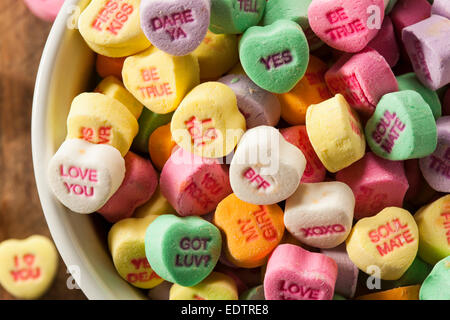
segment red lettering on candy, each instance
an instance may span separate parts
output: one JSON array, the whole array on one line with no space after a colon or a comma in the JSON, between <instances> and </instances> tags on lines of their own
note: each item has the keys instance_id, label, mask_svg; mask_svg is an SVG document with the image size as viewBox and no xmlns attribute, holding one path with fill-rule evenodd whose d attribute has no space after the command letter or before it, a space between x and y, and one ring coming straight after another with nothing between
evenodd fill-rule
<instances>
[{"instance_id":1,"label":"red lettering on candy","mask_svg":"<svg viewBox=\"0 0 450 320\"><path fill-rule=\"evenodd\" d=\"M134 12L134 7L130 4L126 3L122 3L121 4L122 0L108 0L105 4L100 10L92 22L91 27L99 31L107 31L115 36L117 36L120 31L128 20L130 15Z\"/></svg>"},{"instance_id":2,"label":"red lettering on candy","mask_svg":"<svg viewBox=\"0 0 450 320\"><path fill-rule=\"evenodd\" d=\"M450 201L445 201L443 207L443 211L440 215L444 218L443 222L443 226L447 240L447 243L450 247Z\"/></svg>"},{"instance_id":3,"label":"red lettering on candy","mask_svg":"<svg viewBox=\"0 0 450 320\"><path fill-rule=\"evenodd\" d=\"M377 228L369 231L368 235L372 243L376 244L376 248L378 252L382 257L392 252L397 248L400 248L406 245L415 241L414 237L411 234L407 224L402 224L399 218L394 218L391 222L381 225ZM380 242L381 240L381 244L378 244Z\"/></svg>"},{"instance_id":4,"label":"red lettering on candy","mask_svg":"<svg viewBox=\"0 0 450 320\"><path fill-rule=\"evenodd\" d=\"M255 183L257 187L255 187L259 190L261 188L266 189L271 186L271 184L258 174L252 168L248 168L243 174L243 177L248 180L251 182L249 183Z\"/></svg>"},{"instance_id":5,"label":"red lettering on candy","mask_svg":"<svg viewBox=\"0 0 450 320\"><path fill-rule=\"evenodd\" d=\"M14 269L9 271L12 277L14 282L23 282L31 280L39 279L41 276L41 271L40 267L33 267L37 257L33 254L29 253L23 255L21 260L19 256L15 255L13 259L14 259ZM23 266L22 268L20 267L21 263Z\"/></svg>"},{"instance_id":6,"label":"red lettering on candy","mask_svg":"<svg viewBox=\"0 0 450 320\"><path fill-rule=\"evenodd\" d=\"M195 147L203 146L215 140L218 136L218 132L214 126L214 121L210 118L199 120L193 115L189 120L185 121L185 124L190 135L191 135L192 141Z\"/></svg>"},{"instance_id":7,"label":"red lettering on candy","mask_svg":"<svg viewBox=\"0 0 450 320\"><path fill-rule=\"evenodd\" d=\"M317 226L306 228L301 228L300 231L304 232L304 236L305 238L312 237L330 235L336 234L338 233L342 233L346 231L346 229L343 225L339 224L335 224L333 225L321 226Z\"/></svg>"},{"instance_id":8,"label":"red lettering on candy","mask_svg":"<svg viewBox=\"0 0 450 320\"><path fill-rule=\"evenodd\" d=\"M401 136L400 135L404 130L406 126L398 117L396 113L390 113L390 111L386 110L383 115L383 116L378 122L371 136L376 144L380 145L383 150L387 153L390 154L392 151L397 139Z\"/></svg>"},{"instance_id":9,"label":"red lettering on candy","mask_svg":"<svg viewBox=\"0 0 450 320\"><path fill-rule=\"evenodd\" d=\"M320 290L305 286L301 285L291 281L281 280L279 288L280 292L280 300L320 300Z\"/></svg>"},{"instance_id":10,"label":"red lettering on candy","mask_svg":"<svg viewBox=\"0 0 450 320\"><path fill-rule=\"evenodd\" d=\"M111 140L112 131L111 133L112 128L110 127L101 126L96 130L95 128L85 127L81 127L80 130L80 134L79 138L92 143L97 144L108 144ZM95 136L96 134L97 138Z\"/></svg>"}]
</instances>

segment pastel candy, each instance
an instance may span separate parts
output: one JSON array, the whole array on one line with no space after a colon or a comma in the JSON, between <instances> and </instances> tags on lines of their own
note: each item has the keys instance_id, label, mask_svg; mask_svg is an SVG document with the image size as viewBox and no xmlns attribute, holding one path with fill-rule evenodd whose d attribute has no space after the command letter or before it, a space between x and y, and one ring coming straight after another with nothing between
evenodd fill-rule
<instances>
[{"instance_id":1,"label":"pastel candy","mask_svg":"<svg viewBox=\"0 0 450 320\"><path fill-rule=\"evenodd\" d=\"M210 16L210 9L211 5L210 0L199 0L195 1L189 0L174 0L170 1L146 0L142 0L140 6L140 12L141 26L144 33L151 43L159 49L176 56L182 56L187 54L196 49L203 39L208 29Z\"/></svg>"},{"instance_id":2,"label":"pastel candy","mask_svg":"<svg viewBox=\"0 0 450 320\"><path fill-rule=\"evenodd\" d=\"M84 10L81 14L78 21L78 27L81 34L86 42L92 50L100 54L111 57L122 57L134 54L147 48L151 45L140 28L139 10L140 0L127 0L123 1L117 0L93 0Z\"/></svg>"},{"instance_id":3,"label":"pastel candy","mask_svg":"<svg viewBox=\"0 0 450 320\"><path fill-rule=\"evenodd\" d=\"M437 263L430 274L425 280L420 289L420 293L419 294L420 300L450 300L450 292L448 289L450 286L450 257L448 256Z\"/></svg>"},{"instance_id":4,"label":"pastel candy","mask_svg":"<svg viewBox=\"0 0 450 320\"><path fill-rule=\"evenodd\" d=\"M355 218L358 219L375 215L384 208L393 206L402 207L404 198L409 186L405 173L403 163L388 160L380 158L368 151L363 158L350 166L340 171L336 175L336 180L346 183L352 190L355 196L356 201L355 210Z\"/></svg>"},{"instance_id":5,"label":"pastel candy","mask_svg":"<svg viewBox=\"0 0 450 320\"><path fill-rule=\"evenodd\" d=\"M163 281L150 266L145 255L145 234L148 227L157 217L155 214L142 219L130 218L118 222L113 225L108 234L108 244L114 265L120 276L135 287L146 289L150 289L162 283Z\"/></svg>"},{"instance_id":6,"label":"pastel candy","mask_svg":"<svg viewBox=\"0 0 450 320\"><path fill-rule=\"evenodd\" d=\"M398 86L397 81L389 65L383 57L376 51L370 48L367 48L355 55L345 54L329 69L325 75L325 80L332 94L339 93L343 95L351 106L362 113L370 116L374 110L382 96L388 93L398 91Z\"/></svg>"},{"instance_id":7,"label":"pastel candy","mask_svg":"<svg viewBox=\"0 0 450 320\"><path fill-rule=\"evenodd\" d=\"M170 290L170 300L238 300L238 295L236 286L232 278L222 273L216 272L212 272L210 276L200 283L191 287L184 287L175 283Z\"/></svg>"},{"instance_id":8,"label":"pastel candy","mask_svg":"<svg viewBox=\"0 0 450 320\"><path fill-rule=\"evenodd\" d=\"M192 90L183 100L178 108L175 112L171 124L171 131L174 141L182 148L198 156L210 158L220 158L227 155L235 148L246 128L245 118L238 110L236 96L232 90L224 84L217 82L207 82L199 85Z\"/></svg>"},{"instance_id":9,"label":"pastel candy","mask_svg":"<svg viewBox=\"0 0 450 320\"><path fill-rule=\"evenodd\" d=\"M374 11L379 14L384 12L384 4L383 0L360 0L355 6L352 1L340 0L314 0L308 8L308 16L311 27L315 34L323 41L331 47L346 52L357 52L363 49L377 34L376 22L373 18ZM384 14L377 17L381 25Z\"/></svg>"},{"instance_id":10,"label":"pastel candy","mask_svg":"<svg viewBox=\"0 0 450 320\"><path fill-rule=\"evenodd\" d=\"M383 291L362 296L355 298L358 300L419 300L419 295L420 285L415 285L413 286L401 287L389 290Z\"/></svg>"},{"instance_id":11,"label":"pastel candy","mask_svg":"<svg viewBox=\"0 0 450 320\"><path fill-rule=\"evenodd\" d=\"M294 194L286 200L284 219L284 223L288 231L301 242L313 247L322 248L333 248L344 242L351 230L355 203L355 199L351 190L346 184L339 182L324 182L320 183L302 183Z\"/></svg>"},{"instance_id":12,"label":"pastel candy","mask_svg":"<svg viewBox=\"0 0 450 320\"><path fill-rule=\"evenodd\" d=\"M96 72L101 78L105 78L109 76L113 76L118 79L122 80L122 70L124 61L126 57L117 58L113 58L97 54L96 61Z\"/></svg>"},{"instance_id":13,"label":"pastel candy","mask_svg":"<svg viewBox=\"0 0 450 320\"><path fill-rule=\"evenodd\" d=\"M449 3L445 0L434 0L432 7L432 14L438 15L448 18L446 19L450 19L450 7Z\"/></svg>"},{"instance_id":14,"label":"pastel candy","mask_svg":"<svg viewBox=\"0 0 450 320\"><path fill-rule=\"evenodd\" d=\"M432 266L426 263L416 256L416 257L411 265L401 278L400 278L392 283L396 287L409 286L413 285L422 284L431 271L432 270ZM419 240L420 238L420 229L419 231ZM420 247L420 241L419 244Z\"/></svg>"},{"instance_id":15,"label":"pastel candy","mask_svg":"<svg viewBox=\"0 0 450 320\"><path fill-rule=\"evenodd\" d=\"M309 59L309 47L305 36L300 26L289 20L278 20L272 24L261 27L255 26L248 29L244 34L239 43L239 55L241 63L247 75L260 87L268 91L276 93L285 93L291 90L303 76L306 71Z\"/></svg>"},{"instance_id":16,"label":"pastel candy","mask_svg":"<svg viewBox=\"0 0 450 320\"><path fill-rule=\"evenodd\" d=\"M345 244L342 244L337 247L332 249L325 249L321 250L321 253L331 258L336 262L338 269L338 273L336 282L335 287L335 293L338 293L345 297L350 299L354 297L356 291L358 279L359 270L349 258L347 253Z\"/></svg>"},{"instance_id":17,"label":"pastel candy","mask_svg":"<svg viewBox=\"0 0 450 320\"><path fill-rule=\"evenodd\" d=\"M337 94L334 98L329 99L319 104L312 105L308 108L306 116L306 126L308 135L311 143L317 155L327 170L331 172L336 172L348 166L362 158L364 155L366 143L362 127L356 114L350 107L346 100L341 94Z\"/></svg>"},{"instance_id":18,"label":"pastel candy","mask_svg":"<svg viewBox=\"0 0 450 320\"><path fill-rule=\"evenodd\" d=\"M94 212L101 208L112 196L120 186L125 176L125 162L118 150L108 145L92 144L80 139L70 139L65 141L51 159L48 168L48 181L53 192L60 202L74 212L86 214Z\"/></svg>"},{"instance_id":19,"label":"pastel candy","mask_svg":"<svg viewBox=\"0 0 450 320\"><path fill-rule=\"evenodd\" d=\"M176 109L185 95L199 83L199 67L197 59L191 55L179 56L173 56L153 47L136 55L128 57L125 61L123 66L122 75L125 87L147 108L156 113L165 114L172 112Z\"/></svg>"},{"instance_id":20,"label":"pastel candy","mask_svg":"<svg viewBox=\"0 0 450 320\"><path fill-rule=\"evenodd\" d=\"M413 262L418 250L419 238L418 228L411 214L406 210L396 207L388 207L373 217L361 219L354 226L351 233L347 239L347 251L350 258L355 265L362 271L366 273L370 272L370 266L374 265L378 267L380 272L380 278L384 280L397 280L404 274Z\"/></svg>"},{"instance_id":21,"label":"pastel candy","mask_svg":"<svg viewBox=\"0 0 450 320\"><path fill-rule=\"evenodd\" d=\"M429 106L418 92L410 90L406 90L384 95L378 104L372 117L368 120L365 130L368 145L375 154L383 158L391 160L403 160L423 157L431 154L436 149L437 143L437 133L436 124L433 115Z\"/></svg>"},{"instance_id":22,"label":"pastel candy","mask_svg":"<svg viewBox=\"0 0 450 320\"><path fill-rule=\"evenodd\" d=\"M54 21L56 17L64 2L64 0L23 0L28 7L33 13L33 14L42 19L48 21Z\"/></svg>"},{"instance_id":23,"label":"pastel candy","mask_svg":"<svg viewBox=\"0 0 450 320\"><path fill-rule=\"evenodd\" d=\"M124 159L125 161L125 176L120 187L102 208L97 211L107 220L112 223L116 222L123 219L131 217L136 208L147 202L153 194L158 184L158 178L155 170L150 161L131 152L128 152Z\"/></svg>"},{"instance_id":24,"label":"pastel candy","mask_svg":"<svg viewBox=\"0 0 450 320\"><path fill-rule=\"evenodd\" d=\"M391 67L396 65L400 58L400 53L396 38L392 21L389 16L386 16L377 35L368 45L370 47L375 50L381 55L382 55Z\"/></svg>"},{"instance_id":25,"label":"pastel candy","mask_svg":"<svg viewBox=\"0 0 450 320\"><path fill-rule=\"evenodd\" d=\"M450 52L448 49L450 45L450 40L447 33L450 32L450 20L446 18L436 15L432 15L431 17L406 28L402 30L402 39L412 63L415 73L422 83L431 89L436 90L450 83Z\"/></svg>"},{"instance_id":26,"label":"pastel candy","mask_svg":"<svg viewBox=\"0 0 450 320\"><path fill-rule=\"evenodd\" d=\"M306 159L306 166L301 179L301 183L307 183L320 182L324 181L326 172L325 168L316 154L311 144L307 133L306 126L294 126L291 127L280 129L280 132L287 142L292 144L301 150Z\"/></svg>"},{"instance_id":27,"label":"pastel candy","mask_svg":"<svg viewBox=\"0 0 450 320\"><path fill-rule=\"evenodd\" d=\"M292 125L296 125L305 124L306 109L311 105L320 103L332 97L325 82L324 75L328 68L324 62L314 56L310 55L307 69L304 76L295 86L291 91L278 95L281 106L281 117L287 122Z\"/></svg>"},{"instance_id":28,"label":"pastel candy","mask_svg":"<svg viewBox=\"0 0 450 320\"><path fill-rule=\"evenodd\" d=\"M172 138L170 127L170 122L158 128L150 135L148 148L151 160L154 165L157 169L161 171L167 161L170 157L175 147L177 146L175 142Z\"/></svg>"},{"instance_id":29,"label":"pastel candy","mask_svg":"<svg viewBox=\"0 0 450 320\"><path fill-rule=\"evenodd\" d=\"M6 240L0 243L0 259L1 263L0 270L0 283L3 288L18 299L36 299L42 296L50 287L56 275L58 268L58 253L53 243L46 237L39 235L34 235L22 240L12 239Z\"/></svg>"},{"instance_id":30,"label":"pastel candy","mask_svg":"<svg viewBox=\"0 0 450 320\"><path fill-rule=\"evenodd\" d=\"M151 266L155 272L165 280L176 283L183 286L194 286L199 283L210 274L218 261L221 249L222 241L220 232L214 225L198 217L187 217L181 218L174 215L161 215L154 220L148 227L145 237L145 248L146 256Z\"/></svg>"},{"instance_id":31,"label":"pastel candy","mask_svg":"<svg viewBox=\"0 0 450 320\"><path fill-rule=\"evenodd\" d=\"M211 19L209 29L213 32L219 34L239 34L245 32L250 27L257 25L263 15L266 4L266 0L211 0Z\"/></svg>"},{"instance_id":32,"label":"pastel candy","mask_svg":"<svg viewBox=\"0 0 450 320\"><path fill-rule=\"evenodd\" d=\"M239 300L265 300L264 291L264 287L263 285L259 285L259 286L249 289L240 295Z\"/></svg>"},{"instance_id":33,"label":"pastel candy","mask_svg":"<svg viewBox=\"0 0 450 320\"><path fill-rule=\"evenodd\" d=\"M133 216L136 218L143 218L149 215L173 214L176 214L176 212L167 200L162 194L158 185L154 193L149 201L143 205L136 209Z\"/></svg>"},{"instance_id":34,"label":"pastel candy","mask_svg":"<svg viewBox=\"0 0 450 320\"><path fill-rule=\"evenodd\" d=\"M271 251L278 245L282 238L284 230L283 219L283 212L279 206L275 204L266 206L250 204L243 201L231 194L218 204L214 215L213 222L222 232L224 236L224 250L227 258L230 262L239 267L248 268L254 268L263 265Z\"/></svg>"},{"instance_id":35,"label":"pastel candy","mask_svg":"<svg viewBox=\"0 0 450 320\"><path fill-rule=\"evenodd\" d=\"M418 253L421 259L432 265L436 263L440 260L450 255L450 195L445 195L437 200L421 208L414 216L419 229L419 249Z\"/></svg>"},{"instance_id":36,"label":"pastel candy","mask_svg":"<svg viewBox=\"0 0 450 320\"><path fill-rule=\"evenodd\" d=\"M264 280L264 289L266 300L332 300L338 271L337 263L333 259L322 254L309 252L297 246L288 244L278 245L272 254L268 262L266 274Z\"/></svg>"},{"instance_id":37,"label":"pastel candy","mask_svg":"<svg viewBox=\"0 0 450 320\"><path fill-rule=\"evenodd\" d=\"M418 79L414 73L408 73L397 77L398 85L400 90L411 90L415 91L420 94L430 107L432 112L435 119L438 119L442 114L441 105L438 94L434 91L424 86Z\"/></svg>"},{"instance_id":38,"label":"pastel candy","mask_svg":"<svg viewBox=\"0 0 450 320\"><path fill-rule=\"evenodd\" d=\"M169 300L170 294L170 290L173 285L173 283L167 281L163 281L162 283L153 288L149 290L147 295L150 299L151 300Z\"/></svg>"},{"instance_id":39,"label":"pastel candy","mask_svg":"<svg viewBox=\"0 0 450 320\"><path fill-rule=\"evenodd\" d=\"M196 215L202 215L214 210L218 203L232 192L228 175L228 168L217 159L206 159L193 155L179 147L171 156L166 163L161 173L160 182L161 193L181 216Z\"/></svg>"},{"instance_id":40,"label":"pastel candy","mask_svg":"<svg viewBox=\"0 0 450 320\"><path fill-rule=\"evenodd\" d=\"M90 143L103 144L107 144L112 146L119 150L122 156L127 153L138 130L138 123L134 115L129 111L127 107L115 99L100 93L82 93L74 98L70 110L67 120L67 139L82 139Z\"/></svg>"},{"instance_id":41,"label":"pastel candy","mask_svg":"<svg viewBox=\"0 0 450 320\"><path fill-rule=\"evenodd\" d=\"M269 126L275 126L279 123L281 109L278 99L275 95L259 87L249 78L245 75L230 74L219 79L218 82L224 83L231 88L236 95L239 111L243 114L246 120L246 126L248 130L255 127L264 125Z\"/></svg>"},{"instance_id":42,"label":"pastel candy","mask_svg":"<svg viewBox=\"0 0 450 320\"><path fill-rule=\"evenodd\" d=\"M302 152L297 148L285 140L278 130L273 127L264 126L260 126L247 131L242 138L238 146L230 166L230 183L234 193L238 198L249 203L262 205L277 203L286 199L297 189L306 166L306 160Z\"/></svg>"},{"instance_id":43,"label":"pastel candy","mask_svg":"<svg viewBox=\"0 0 450 320\"><path fill-rule=\"evenodd\" d=\"M425 179L434 190L442 192L450 192L450 116L446 116L438 119L437 122L438 141L436 150L429 156L419 160L421 171Z\"/></svg>"},{"instance_id":44,"label":"pastel candy","mask_svg":"<svg viewBox=\"0 0 450 320\"><path fill-rule=\"evenodd\" d=\"M393 9L390 15L398 37L398 39L401 39L402 32L404 28L419 22L430 17L431 13L431 7L430 3L426 0L398 0L398 2Z\"/></svg>"}]
</instances>

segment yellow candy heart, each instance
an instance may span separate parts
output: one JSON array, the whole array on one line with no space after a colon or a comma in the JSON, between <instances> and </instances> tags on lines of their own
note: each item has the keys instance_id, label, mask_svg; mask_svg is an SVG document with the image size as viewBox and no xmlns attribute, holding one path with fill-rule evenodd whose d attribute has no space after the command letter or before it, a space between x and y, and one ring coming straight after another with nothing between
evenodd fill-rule
<instances>
[{"instance_id":1,"label":"yellow candy heart","mask_svg":"<svg viewBox=\"0 0 450 320\"><path fill-rule=\"evenodd\" d=\"M111 57L124 57L141 51L147 48L151 45L141 29L139 12L140 0L93 0L81 14L78 20L78 25L80 33L92 50L100 54Z\"/></svg>"},{"instance_id":2,"label":"yellow candy heart","mask_svg":"<svg viewBox=\"0 0 450 320\"><path fill-rule=\"evenodd\" d=\"M142 53L126 58L122 70L122 76L125 86L142 104L155 113L164 114L169 113L176 109L181 101L187 93L199 83L199 68L197 59L193 55L177 56L172 56L154 47L152 47Z\"/></svg>"},{"instance_id":3,"label":"yellow candy heart","mask_svg":"<svg viewBox=\"0 0 450 320\"><path fill-rule=\"evenodd\" d=\"M123 157L128 151L132 142L138 131L138 124L136 119L130 111L121 103L117 100L100 93L82 93L73 99L67 122L67 131L68 129L67 139L80 138L92 143L103 144L108 144L119 150Z\"/></svg>"},{"instance_id":4,"label":"yellow candy heart","mask_svg":"<svg viewBox=\"0 0 450 320\"><path fill-rule=\"evenodd\" d=\"M418 254L423 260L433 265L444 258L450 255L450 195L446 195L428 205L423 207L416 213L414 217L418 226L419 232L419 249Z\"/></svg>"},{"instance_id":5,"label":"yellow candy heart","mask_svg":"<svg viewBox=\"0 0 450 320\"><path fill-rule=\"evenodd\" d=\"M170 290L170 300L238 300L238 294L236 285L233 279L224 274L216 272L212 272L208 277L198 284L192 287L184 287L174 283Z\"/></svg>"},{"instance_id":6,"label":"yellow candy heart","mask_svg":"<svg viewBox=\"0 0 450 320\"><path fill-rule=\"evenodd\" d=\"M366 146L364 134L361 124L356 114L351 108L345 99L341 94L337 94L334 98L329 99L319 104L312 105L307 109L306 118L306 124L307 132L314 150L321 161L328 171L332 172L336 172L348 166L362 158L364 155Z\"/></svg>"},{"instance_id":7,"label":"yellow candy heart","mask_svg":"<svg viewBox=\"0 0 450 320\"><path fill-rule=\"evenodd\" d=\"M162 283L163 279L158 276L152 269L145 255L145 235L147 227L158 217L155 215L150 215L145 218L140 219L130 218L122 220L113 225L108 234L108 243L115 267L121 277L136 287L146 289L150 289Z\"/></svg>"},{"instance_id":8,"label":"yellow candy heart","mask_svg":"<svg viewBox=\"0 0 450 320\"><path fill-rule=\"evenodd\" d=\"M171 124L171 131L173 139L177 144L185 150L202 157L211 158L219 158L227 155L235 148L246 128L246 122L244 116L238 111L236 95L228 86L218 82L207 82L201 84L196 87L184 98L179 107L174 113Z\"/></svg>"},{"instance_id":9,"label":"yellow candy heart","mask_svg":"<svg viewBox=\"0 0 450 320\"><path fill-rule=\"evenodd\" d=\"M400 278L412 263L417 254L419 239L418 228L412 215L407 211L401 208L393 207L389 207L372 217L361 219L356 223L347 239L347 253L354 264L361 270L366 273L371 272L369 267L374 266L380 268L380 278L384 280L396 280Z\"/></svg>"},{"instance_id":10,"label":"yellow candy heart","mask_svg":"<svg viewBox=\"0 0 450 320\"><path fill-rule=\"evenodd\" d=\"M45 293L52 283L58 268L58 256L57 251L54 245L48 238L39 235L35 235L23 240L10 239L0 243L0 285L11 294L20 299L37 299Z\"/></svg>"},{"instance_id":11,"label":"yellow candy heart","mask_svg":"<svg viewBox=\"0 0 450 320\"><path fill-rule=\"evenodd\" d=\"M162 194L159 185L156 190L152 197L147 203L140 207L135 210L134 215L135 218L144 218L150 215L174 214L177 214L176 211Z\"/></svg>"}]
</instances>

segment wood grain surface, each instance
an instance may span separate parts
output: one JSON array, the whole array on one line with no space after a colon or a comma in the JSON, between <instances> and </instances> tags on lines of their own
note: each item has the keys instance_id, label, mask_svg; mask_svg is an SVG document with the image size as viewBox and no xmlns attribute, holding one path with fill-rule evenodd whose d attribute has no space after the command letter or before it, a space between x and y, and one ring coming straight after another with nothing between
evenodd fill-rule
<instances>
[{"instance_id":1,"label":"wood grain surface","mask_svg":"<svg viewBox=\"0 0 450 320\"><path fill-rule=\"evenodd\" d=\"M31 150L31 119L32 101L35 79L41 55L46 39L51 27L51 23L41 21L32 15L21 0L0 0L0 7L0 241L12 238L22 239L34 234L39 234L51 237L41 208L34 179ZM58 274L51 288L42 299L86 299L80 289L69 290L66 284L69 277L65 264L60 260ZM15 299L0 287L0 299Z\"/></svg>"}]
</instances>

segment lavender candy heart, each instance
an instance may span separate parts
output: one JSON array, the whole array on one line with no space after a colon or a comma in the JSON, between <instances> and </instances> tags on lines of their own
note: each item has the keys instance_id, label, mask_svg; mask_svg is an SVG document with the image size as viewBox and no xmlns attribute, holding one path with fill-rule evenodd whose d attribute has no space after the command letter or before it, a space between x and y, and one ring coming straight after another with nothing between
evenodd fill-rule
<instances>
[{"instance_id":1,"label":"lavender candy heart","mask_svg":"<svg viewBox=\"0 0 450 320\"><path fill-rule=\"evenodd\" d=\"M420 168L424 177L428 183L434 190L442 192L450 192L450 116L446 116L438 119L437 121L438 143L437 147L433 154L424 158L420 159L419 164L420 164Z\"/></svg>"},{"instance_id":2,"label":"lavender candy heart","mask_svg":"<svg viewBox=\"0 0 450 320\"><path fill-rule=\"evenodd\" d=\"M209 25L211 4L209 0L142 0L140 6L140 13L141 27L144 33L151 43L159 49L172 55L179 56L187 55L198 47L206 35Z\"/></svg>"},{"instance_id":3,"label":"lavender candy heart","mask_svg":"<svg viewBox=\"0 0 450 320\"><path fill-rule=\"evenodd\" d=\"M278 98L272 93L261 88L254 83L248 76L239 74L229 74L219 79L218 81L230 87L237 97L237 103L239 110L244 116L246 120L247 130L258 126L274 126L279 122L281 111L281 107Z\"/></svg>"},{"instance_id":4,"label":"lavender candy heart","mask_svg":"<svg viewBox=\"0 0 450 320\"><path fill-rule=\"evenodd\" d=\"M448 18L446 19L450 19L450 1L446 0L434 0L432 7L432 14L438 15Z\"/></svg>"}]
</instances>

